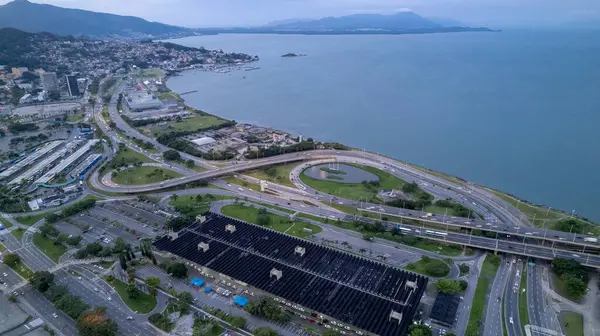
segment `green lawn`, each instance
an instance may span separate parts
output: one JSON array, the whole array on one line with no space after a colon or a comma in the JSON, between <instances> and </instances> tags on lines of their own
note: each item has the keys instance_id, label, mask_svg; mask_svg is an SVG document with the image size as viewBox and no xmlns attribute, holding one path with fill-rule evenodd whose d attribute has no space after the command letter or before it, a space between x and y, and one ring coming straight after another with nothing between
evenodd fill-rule
<instances>
[{"instance_id":1,"label":"green lawn","mask_svg":"<svg viewBox=\"0 0 600 336\"><path fill-rule=\"evenodd\" d=\"M561 323L561 327L563 332L568 336L584 336L584 331L583 318L581 314L572 312L563 312L559 314L559 319Z\"/></svg>"},{"instance_id":2,"label":"green lawn","mask_svg":"<svg viewBox=\"0 0 600 336\"><path fill-rule=\"evenodd\" d=\"M130 309L137 312L137 313L144 314L151 312L155 308L157 304L156 298L154 296L141 292L137 298L133 299L129 298L127 291L127 284L117 279L115 279L110 283L117 292L121 298Z\"/></svg>"},{"instance_id":3,"label":"green lawn","mask_svg":"<svg viewBox=\"0 0 600 336\"><path fill-rule=\"evenodd\" d=\"M370 188L360 183L339 183L332 181L318 180L307 175L303 172L299 175L302 182L316 190L344 198L353 199L365 198L370 199L376 196L377 190L374 188ZM356 165L352 165L372 173L378 176L380 185L377 189L382 190L401 189L406 182L384 171L371 167Z\"/></svg>"},{"instance_id":4,"label":"green lawn","mask_svg":"<svg viewBox=\"0 0 600 336\"><path fill-rule=\"evenodd\" d=\"M432 258L430 258L426 262L423 258L415 262L409 263L404 269L414 272L429 276L434 276L427 270L428 266L433 265L438 265L438 267L444 269L444 274L438 277L444 277L448 275L450 271L450 267L447 264L440 260Z\"/></svg>"},{"instance_id":5,"label":"green lawn","mask_svg":"<svg viewBox=\"0 0 600 336\"><path fill-rule=\"evenodd\" d=\"M270 223L266 227L277 231L286 233L294 236L303 238L322 231L320 227L316 225L300 222L290 223L288 216L282 216L270 213L267 213L270 219ZM259 207L254 208L236 204L228 205L221 208L222 214L250 223L257 224L257 219L259 212ZM304 232L302 228L307 228L312 230L312 233Z\"/></svg>"},{"instance_id":6,"label":"green lawn","mask_svg":"<svg viewBox=\"0 0 600 336\"><path fill-rule=\"evenodd\" d=\"M263 207L274 209L287 213L291 214L295 213L295 211L281 207L265 203L250 201L249 202L259 205Z\"/></svg>"},{"instance_id":7,"label":"green lawn","mask_svg":"<svg viewBox=\"0 0 600 336\"><path fill-rule=\"evenodd\" d=\"M454 245L445 245L442 243L424 239L422 239L413 245L413 247L425 250L432 252L439 253L440 255L451 256L458 256L462 253L462 249L458 246Z\"/></svg>"},{"instance_id":8,"label":"green lawn","mask_svg":"<svg viewBox=\"0 0 600 336\"><path fill-rule=\"evenodd\" d=\"M77 122L83 120L85 116L85 113L76 113L71 115L70 114L67 118L67 121L70 122Z\"/></svg>"},{"instance_id":9,"label":"green lawn","mask_svg":"<svg viewBox=\"0 0 600 336\"><path fill-rule=\"evenodd\" d=\"M17 217L16 220L20 223L24 225L30 226L36 223L47 216L50 212L45 212L47 213L42 213L37 215L31 216L27 216Z\"/></svg>"},{"instance_id":10,"label":"green lawn","mask_svg":"<svg viewBox=\"0 0 600 336\"><path fill-rule=\"evenodd\" d=\"M10 233L20 242L22 241L22 238L25 232L25 230L21 228L18 228L14 230Z\"/></svg>"},{"instance_id":11,"label":"green lawn","mask_svg":"<svg viewBox=\"0 0 600 336\"><path fill-rule=\"evenodd\" d=\"M0 252L2 252L6 251L6 247L2 244L0 242Z\"/></svg>"},{"instance_id":12,"label":"green lawn","mask_svg":"<svg viewBox=\"0 0 600 336\"><path fill-rule=\"evenodd\" d=\"M41 234L37 233L33 237L33 241L34 245L55 262L58 263L61 256L66 252L67 248L63 245L56 245L54 240L50 239L51 238L43 237Z\"/></svg>"},{"instance_id":13,"label":"green lawn","mask_svg":"<svg viewBox=\"0 0 600 336\"><path fill-rule=\"evenodd\" d=\"M162 134L176 130L181 131L196 132L213 126L217 126L222 124L227 121L214 116L208 115L199 115L190 118L184 119L178 122L172 122L167 125L155 126L148 126L152 134L157 137ZM146 127L146 132L148 129Z\"/></svg>"},{"instance_id":14,"label":"green lawn","mask_svg":"<svg viewBox=\"0 0 600 336\"><path fill-rule=\"evenodd\" d=\"M528 305L527 300L527 293L521 291L527 287L527 268L526 266L522 273L520 284L519 299L519 314L521 325L524 326L529 324L529 319L527 305Z\"/></svg>"},{"instance_id":15,"label":"green lawn","mask_svg":"<svg viewBox=\"0 0 600 336\"><path fill-rule=\"evenodd\" d=\"M125 160L125 162L129 162L132 163L138 161L144 163L155 163L157 162L140 153L126 148L123 149L119 150L117 154L113 159L116 162L123 160Z\"/></svg>"},{"instance_id":16,"label":"green lawn","mask_svg":"<svg viewBox=\"0 0 600 336\"><path fill-rule=\"evenodd\" d=\"M290 187L295 187L289 177L292 170L296 167L302 163L298 162L286 164L273 166L275 169L275 175L270 175L265 172L265 170L259 170L251 171L244 174L246 175L270 182Z\"/></svg>"},{"instance_id":17,"label":"green lawn","mask_svg":"<svg viewBox=\"0 0 600 336\"><path fill-rule=\"evenodd\" d=\"M197 195L181 196L177 197L174 201L172 198L169 202L170 205L175 207L179 211L184 214L194 216L201 214L209 210L210 206L210 202L221 200L230 199L234 198L230 196L214 195L200 194L202 200L198 201L196 198Z\"/></svg>"},{"instance_id":18,"label":"green lawn","mask_svg":"<svg viewBox=\"0 0 600 336\"><path fill-rule=\"evenodd\" d=\"M4 218L0 218L0 221L5 228L7 229L13 226L9 221Z\"/></svg>"},{"instance_id":19,"label":"green lawn","mask_svg":"<svg viewBox=\"0 0 600 336\"><path fill-rule=\"evenodd\" d=\"M149 68L147 69L141 69L139 72L139 76L142 77L164 77L165 75L165 71L159 68Z\"/></svg>"},{"instance_id":20,"label":"green lawn","mask_svg":"<svg viewBox=\"0 0 600 336\"><path fill-rule=\"evenodd\" d=\"M183 176L176 172L162 168L146 166L145 166L131 168L123 171L118 171L118 175L112 178L113 182L123 185L141 185L160 182L180 177Z\"/></svg>"}]
</instances>

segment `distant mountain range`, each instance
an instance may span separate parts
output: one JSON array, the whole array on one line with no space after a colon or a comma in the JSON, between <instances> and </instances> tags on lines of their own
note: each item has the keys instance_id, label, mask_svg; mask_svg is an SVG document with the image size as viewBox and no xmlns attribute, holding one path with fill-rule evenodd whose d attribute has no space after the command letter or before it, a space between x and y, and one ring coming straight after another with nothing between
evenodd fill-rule
<instances>
[{"instance_id":1,"label":"distant mountain range","mask_svg":"<svg viewBox=\"0 0 600 336\"><path fill-rule=\"evenodd\" d=\"M139 38L162 38L192 35L193 31L187 28L168 25L154 22L150 22L140 18L129 16L124 16L65 8L49 5L32 3L26 0L16 0L0 7L0 28L9 27L32 33L41 32L48 32L59 35L85 36L89 38L101 39L110 38Z\"/></svg>"},{"instance_id":2,"label":"distant mountain range","mask_svg":"<svg viewBox=\"0 0 600 336\"><path fill-rule=\"evenodd\" d=\"M156 39L180 37L199 34L238 33L301 34L410 34L473 31L492 31L487 28L478 28L466 27L456 21L427 19L413 12L401 12L391 15L369 14L360 14L338 17L328 17L319 19L291 20L283 20L259 27L209 28L193 29L148 21L137 17L117 15L65 8L49 5L32 3L27 0L15 0L0 7L0 28L9 27L32 33L47 32L62 36L83 36L93 39Z\"/></svg>"},{"instance_id":3,"label":"distant mountain range","mask_svg":"<svg viewBox=\"0 0 600 336\"><path fill-rule=\"evenodd\" d=\"M337 17L329 17L313 20L304 19L275 21L260 27L236 28L204 29L195 30L206 33L264 33L287 34L335 35L340 34L413 34L447 32L480 31L493 31L484 27L469 27L457 21L446 19L427 19L413 12L406 11L389 15L375 14L359 14Z\"/></svg>"}]
</instances>

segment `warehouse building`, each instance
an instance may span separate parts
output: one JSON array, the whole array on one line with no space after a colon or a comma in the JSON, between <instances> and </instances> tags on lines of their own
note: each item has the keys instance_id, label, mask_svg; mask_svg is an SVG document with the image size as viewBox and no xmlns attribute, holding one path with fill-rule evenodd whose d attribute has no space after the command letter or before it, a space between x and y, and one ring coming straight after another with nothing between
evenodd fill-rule
<instances>
[{"instance_id":1,"label":"warehouse building","mask_svg":"<svg viewBox=\"0 0 600 336\"><path fill-rule=\"evenodd\" d=\"M252 288L272 296L287 310L301 317L353 335L405 335L416 311L428 281L426 277L387 266L383 264L354 255L349 254L277 232L216 214L209 213L204 221L199 221L175 234L160 239L154 243L156 247L190 261L205 272L229 277L236 280L238 284Z\"/></svg>"}]
</instances>

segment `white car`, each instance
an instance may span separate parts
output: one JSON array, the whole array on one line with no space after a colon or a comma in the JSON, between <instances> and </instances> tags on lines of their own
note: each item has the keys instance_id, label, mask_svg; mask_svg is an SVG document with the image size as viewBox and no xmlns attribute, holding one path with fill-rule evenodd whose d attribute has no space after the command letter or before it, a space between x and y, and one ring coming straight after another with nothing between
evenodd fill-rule
<instances>
[{"instance_id":1,"label":"white car","mask_svg":"<svg viewBox=\"0 0 600 336\"><path fill-rule=\"evenodd\" d=\"M5 271L2 275L5 277L9 276L8 275Z\"/></svg>"},{"instance_id":2,"label":"white car","mask_svg":"<svg viewBox=\"0 0 600 336\"><path fill-rule=\"evenodd\" d=\"M58 315L56 313L52 313L52 315L54 318L58 318Z\"/></svg>"}]
</instances>

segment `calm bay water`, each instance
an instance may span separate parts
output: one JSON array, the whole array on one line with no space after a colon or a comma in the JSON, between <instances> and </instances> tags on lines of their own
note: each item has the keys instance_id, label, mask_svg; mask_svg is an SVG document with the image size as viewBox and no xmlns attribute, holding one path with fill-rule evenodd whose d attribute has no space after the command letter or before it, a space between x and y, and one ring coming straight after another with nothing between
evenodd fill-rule
<instances>
[{"instance_id":1,"label":"calm bay water","mask_svg":"<svg viewBox=\"0 0 600 336\"><path fill-rule=\"evenodd\" d=\"M600 142L600 32L566 31L509 31L500 33L471 33L389 36L296 36L274 35L221 35L178 39L176 43L260 55L259 70L222 74L191 71L169 80L168 87L179 92L194 90L198 92L184 96L188 104L227 118L276 128L321 140L330 140L380 153L454 175L517 195L523 198L600 220L599 194ZM280 58L287 52L306 53L308 57Z\"/></svg>"}]
</instances>

